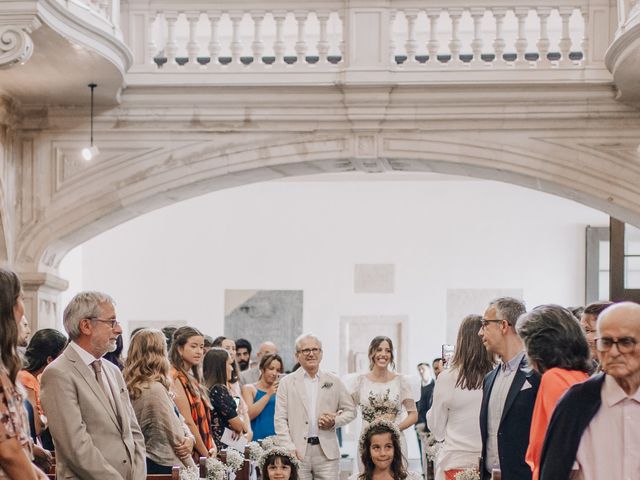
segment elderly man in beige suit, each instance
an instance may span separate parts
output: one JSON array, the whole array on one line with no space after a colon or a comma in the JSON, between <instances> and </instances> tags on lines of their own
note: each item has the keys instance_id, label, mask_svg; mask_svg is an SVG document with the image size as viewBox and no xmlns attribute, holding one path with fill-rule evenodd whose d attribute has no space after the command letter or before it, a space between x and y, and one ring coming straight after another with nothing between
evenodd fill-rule
<instances>
[{"instance_id":1,"label":"elderly man in beige suit","mask_svg":"<svg viewBox=\"0 0 640 480\"><path fill-rule=\"evenodd\" d=\"M335 480L339 478L339 464L340 454L335 428L345 425L356 417L356 409L351 397L338 377L330 373L320 371L319 367L322 359L322 345L319 339L311 334L304 334L296 340L296 358L301 368L281 380L277 391L275 416L274 421L279 444L295 452L301 463L300 480Z\"/></svg>"},{"instance_id":2,"label":"elderly man in beige suit","mask_svg":"<svg viewBox=\"0 0 640 480\"><path fill-rule=\"evenodd\" d=\"M57 478L85 480L140 480L146 477L146 456L143 437L130 402L127 389L120 371L108 361L103 362L101 358L106 352L115 350L117 337L123 332L116 318L114 302L108 295L97 292L81 292L72 299L64 313L64 326L71 341L63 353L46 368L42 376L41 389L41 401L55 445L57 462Z\"/></svg>"}]
</instances>

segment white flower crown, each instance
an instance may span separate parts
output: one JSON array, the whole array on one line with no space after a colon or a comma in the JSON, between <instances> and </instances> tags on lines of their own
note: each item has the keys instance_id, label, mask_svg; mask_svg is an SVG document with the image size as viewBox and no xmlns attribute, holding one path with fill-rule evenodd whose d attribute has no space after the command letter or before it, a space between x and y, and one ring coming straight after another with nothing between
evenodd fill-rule
<instances>
[{"instance_id":1,"label":"white flower crown","mask_svg":"<svg viewBox=\"0 0 640 480\"><path fill-rule=\"evenodd\" d=\"M362 452L365 450L365 440L370 431L374 428L381 426L387 427L391 432L392 436L396 438L399 441L401 433L397 425L391 421L386 419L381 418L373 421L366 426L363 430L359 440L359 451Z\"/></svg>"},{"instance_id":2,"label":"white flower crown","mask_svg":"<svg viewBox=\"0 0 640 480\"><path fill-rule=\"evenodd\" d=\"M258 463L261 472L263 471L265 463L268 457L275 456L285 457L289 459L292 465L298 470L300 466L300 462L294 453L280 446L276 446L264 451Z\"/></svg>"}]
</instances>

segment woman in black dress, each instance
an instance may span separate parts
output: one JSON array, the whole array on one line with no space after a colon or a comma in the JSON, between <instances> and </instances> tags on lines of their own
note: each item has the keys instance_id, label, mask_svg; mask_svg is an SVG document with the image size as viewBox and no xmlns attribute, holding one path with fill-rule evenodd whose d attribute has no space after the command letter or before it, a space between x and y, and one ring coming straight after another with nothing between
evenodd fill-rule
<instances>
[{"instance_id":1,"label":"woman in black dress","mask_svg":"<svg viewBox=\"0 0 640 480\"><path fill-rule=\"evenodd\" d=\"M208 389L212 407L211 414L211 431L215 444L219 451L225 446L221 441L225 428L232 430L236 435L241 435L249 429L238 414L237 409L239 398L234 398L227 387L227 382L233 371L233 360L227 351L221 348L213 348L204 356L203 367L203 373L205 384Z\"/></svg>"}]
</instances>

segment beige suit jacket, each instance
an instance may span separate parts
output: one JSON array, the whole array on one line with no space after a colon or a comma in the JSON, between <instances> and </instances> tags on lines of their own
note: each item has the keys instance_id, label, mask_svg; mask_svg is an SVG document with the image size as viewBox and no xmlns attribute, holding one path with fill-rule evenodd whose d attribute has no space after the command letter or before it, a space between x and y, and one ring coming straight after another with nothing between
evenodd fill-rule
<instances>
[{"instance_id":1,"label":"beige suit jacket","mask_svg":"<svg viewBox=\"0 0 640 480\"><path fill-rule=\"evenodd\" d=\"M300 455L304 456L307 445L307 438L309 427L309 401L303 378L305 371L301 368L295 372L284 377L280 382L276 397L276 408L274 422L279 444L285 448L298 451ZM337 376L326 372L319 371L318 396L316 406L316 412L317 418L325 413L332 413L337 414L334 427L329 430L319 429L318 434L320 445L325 455L331 460L340 458L339 447L335 429L352 421L356 416L356 408L345 386Z\"/></svg>"},{"instance_id":2,"label":"beige suit jacket","mask_svg":"<svg viewBox=\"0 0 640 480\"><path fill-rule=\"evenodd\" d=\"M76 351L69 345L63 353L45 369L41 381L41 403L48 420L56 451L56 470L58 479L101 480L140 480L146 478L146 465L144 440L131 405L125 383L119 369L107 361L103 361L103 370L108 371L111 381L115 380L112 390L116 409L115 413L96 380L94 371L84 363Z\"/></svg>"}]
</instances>

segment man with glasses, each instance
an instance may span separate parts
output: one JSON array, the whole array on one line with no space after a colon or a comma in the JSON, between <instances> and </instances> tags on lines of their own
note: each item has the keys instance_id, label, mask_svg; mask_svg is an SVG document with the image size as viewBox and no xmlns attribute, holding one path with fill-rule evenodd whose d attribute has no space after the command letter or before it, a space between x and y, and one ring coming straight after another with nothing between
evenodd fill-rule
<instances>
[{"instance_id":1,"label":"man with glasses","mask_svg":"<svg viewBox=\"0 0 640 480\"><path fill-rule=\"evenodd\" d=\"M146 455L143 437L130 402L126 385L118 368L109 362L100 360L105 353L115 350L117 338L122 334L122 329L117 320L113 299L107 295L99 292L81 292L74 297L64 311L64 327L70 339L69 344L62 354L45 369L41 383L41 403L48 420L55 447L57 463L56 467L58 478L86 480L138 480L146 477Z\"/></svg>"},{"instance_id":2,"label":"man with glasses","mask_svg":"<svg viewBox=\"0 0 640 480\"><path fill-rule=\"evenodd\" d=\"M485 348L499 357L500 362L496 368L485 377L480 414L480 425L482 441L481 476L483 480L490 479L493 469L499 469L504 480L530 480L532 476L531 468L525 463L525 456L528 445L531 420L539 383L539 376L528 366L523 343L516 333L515 326L518 319L526 311L523 302L515 298L503 297L491 302L484 315L478 335L482 338Z\"/></svg>"},{"instance_id":3,"label":"man with glasses","mask_svg":"<svg viewBox=\"0 0 640 480\"><path fill-rule=\"evenodd\" d=\"M564 480L570 477L582 480L621 479L640 479L640 387L640 305L630 302L622 302L606 308L598 317L595 343L602 372L586 381L571 387L558 403L549 424L541 458L541 480Z\"/></svg>"},{"instance_id":4,"label":"man with glasses","mask_svg":"<svg viewBox=\"0 0 640 480\"><path fill-rule=\"evenodd\" d=\"M296 358L301 368L281 380L277 391L274 423L279 444L295 453L301 461L299 476L301 480L335 480L339 478L339 466L340 452L335 429L352 421L356 415L356 408L346 388L337 376L319 369L323 354L321 341L312 334L304 334L296 340Z\"/></svg>"}]
</instances>

